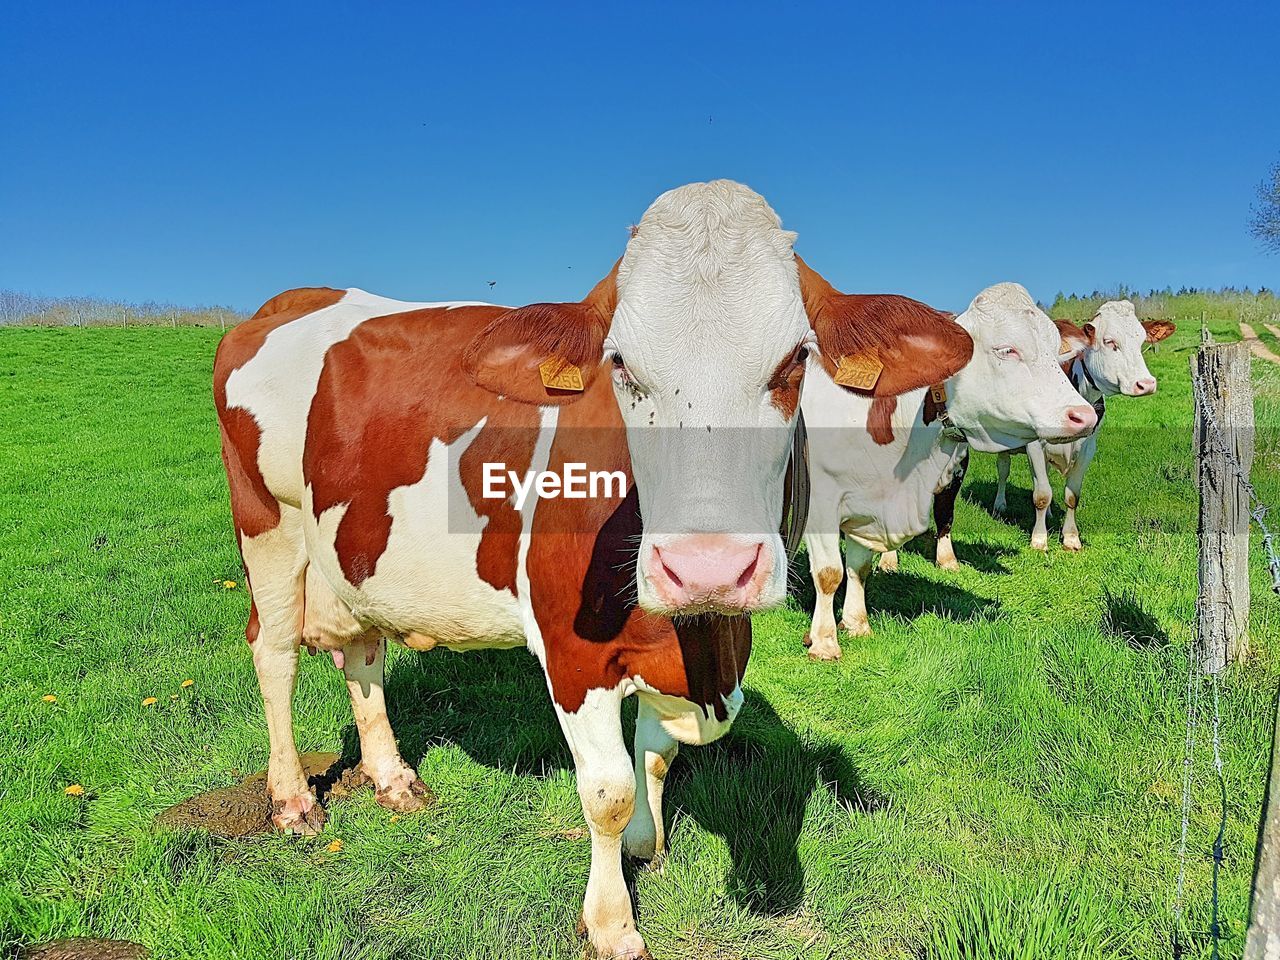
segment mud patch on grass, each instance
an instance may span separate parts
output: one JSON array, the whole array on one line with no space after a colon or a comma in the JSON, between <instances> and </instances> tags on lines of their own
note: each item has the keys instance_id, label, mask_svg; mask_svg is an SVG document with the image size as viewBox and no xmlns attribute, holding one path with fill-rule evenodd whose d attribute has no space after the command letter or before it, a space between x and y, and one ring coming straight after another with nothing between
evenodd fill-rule
<instances>
[{"instance_id":1,"label":"mud patch on grass","mask_svg":"<svg viewBox=\"0 0 1280 960\"><path fill-rule=\"evenodd\" d=\"M124 941L90 938L69 938L23 948L18 954L19 960L145 960L149 955L147 948L135 943Z\"/></svg>"},{"instance_id":2,"label":"mud patch on grass","mask_svg":"<svg viewBox=\"0 0 1280 960\"><path fill-rule=\"evenodd\" d=\"M267 773L262 771L245 778L238 784L201 793L169 808L156 816L155 826L175 830L199 829L221 837L241 837L271 831L271 804L267 789ZM367 778L356 768L342 768L339 754L323 752L302 754L301 759L304 772L321 802L348 797L356 790L369 785Z\"/></svg>"}]
</instances>

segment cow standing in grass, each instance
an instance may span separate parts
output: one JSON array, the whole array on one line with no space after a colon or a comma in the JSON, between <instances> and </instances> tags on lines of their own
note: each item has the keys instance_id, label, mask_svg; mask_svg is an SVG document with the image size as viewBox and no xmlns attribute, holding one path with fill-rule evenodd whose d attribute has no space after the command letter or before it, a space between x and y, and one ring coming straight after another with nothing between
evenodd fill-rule
<instances>
[{"instance_id":1,"label":"cow standing in grass","mask_svg":"<svg viewBox=\"0 0 1280 960\"><path fill-rule=\"evenodd\" d=\"M948 495L952 506L970 447L987 452L1003 451L1035 441L1087 437L1096 423L1095 411L1074 389L1057 362L1058 336L1053 324L1020 284L1002 283L983 290L957 319L902 296L844 296L852 311L873 328L887 315L931 338L949 335L964 345L962 364L953 376L893 400L869 397L841 384L841 371L828 362L813 360L802 408L809 431L812 492L805 540L815 587L815 610L805 643L814 659L835 659L840 656L833 597L841 581L840 536L844 533L847 586L841 626L854 635L870 634L864 588L875 554L891 551L927 529L935 495ZM939 553L945 548L940 520Z\"/></svg>"},{"instance_id":2,"label":"cow standing in grass","mask_svg":"<svg viewBox=\"0 0 1280 960\"><path fill-rule=\"evenodd\" d=\"M426 789L399 753L383 700L385 638L419 649L528 646L541 663L573 760L593 850L582 920L601 956L643 956L622 871L621 851L648 858L663 850L662 787L679 742L704 743L724 734L742 703L741 681L751 643L749 613L782 601L787 562L779 533L784 481L809 348L817 342L840 343L864 319L805 291L790 234L762 198L739 184L717 180L664 193L646 212L615 269L581 302L512 308L470 303L408 304L353 290L294 290L276 297L223 340L217 353L214 386L235 523L254 601L248 629L272 743L268 779L277 827L309 834L320 830L325 816L302 772L292 730L291 702L300 644L330 651L347 678L366 772L381 804L401 811L421 807ZM627 476L622 497L501 499L485 497L486 464L500 463L522 477L535 470L563 474L568 463ZM954 373L945 343L912 333L911 368L885 380L905 391ZM889 357L902 357L905 332L889 321L858 334ZM620 702L638 695L634 764L623 740Z\"/></svg>"},{"instance_id":3,"label":"cow standing in grass","mask_svg":"<svg viewBox=\"0 0 1280 960\"><path fill-rule=\"evenodd\" d=\"M1060 334L1060 365L1082 396L1094 407L1100 425L1104 415L1106 398L1116 396L1148 396L1156 393L1157 381L1146 365L1143 348L1169 337L1177 327L1169 320L1140 321L1130 300L1104 302L1092 320L1080 326L1063 319L1054 321ZM1031 467L1036 518L1030 541L1033 549L1048 550L1047 519L1053 496L1047 467L1052 466L1065 476L1064 500L1066 508L1062 531L1062 547L1070 552L1082 549L1076 518L1084 477L1097 449L1097 431L1068 443L1037 441L1017 450L1000 453L997 460L997 489L992 507L998 514L1007 511L1006 487L1013 453L1026 453ZM940 497L938 523L940 552L944 521L949 532L952 509Z\"/></svg>"}]
</instances>

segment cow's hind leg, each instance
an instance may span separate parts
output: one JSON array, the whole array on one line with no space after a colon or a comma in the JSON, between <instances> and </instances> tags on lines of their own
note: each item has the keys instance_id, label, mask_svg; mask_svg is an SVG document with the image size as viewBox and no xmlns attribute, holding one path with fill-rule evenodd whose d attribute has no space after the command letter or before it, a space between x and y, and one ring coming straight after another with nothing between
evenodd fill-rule
<instances>
[{"instance_id":1,"label":"cow's hind leg","mask_svg":"<svg viewBox=\"0 0 1280 960\"><path fill-rule=\"evenodd\" d=\"M873 551L846 537L845 542L845 560L847 584L841 622L841 627L853 636L868 636L872 633L865 601L865 583L871 574Z\"/></svg>"},{"instance_id":2,"label":"cow's hind leg","mask_svg":"<svg viewBox=\"0 0 1280 960\"><path fill-rule=\"evenodd\" d=\"M319 832L326 817L307 781L296 746L292 723L292 699L296 677L303 616L303 577L306 565L299 510L282 505L279 525L257 536L241 538L242 553L252 593L257 630L253 636L254 619L250 621L249 635L271 743L267 783L272 802L272 821L279 829L309 835Z\"/></svg>"},{"instance_id":3,"label":"cow's hind leg","mask_svg":"<svg viewBox=\"0 0 1280 960\"><path fill-rule=\"evenodd\" d=\"M343 651L342 666L351 700L360 741L363 773L374 783L377 802L387 808L402 812L411 812L423 809L432 799L430 793L411 766L402 759L387 714L384 691L384 674L386 639L380 636L367 635L345 646Z\"/></svg>"},{"instance_id":4,"label":"cow's hind leg","mask_svg":"<svg viewBox=\"0 0 1280 960\"><path fill-rule=\"evenodd\" d=\"M997 487L993 505L993 512L1003 515L1007 510L1007 501L1006 490L1011 464L1011 452L1002 452L997 454Z\"/></svg>"},{"instance_id":5,"label":"cow's hind leg","mask_svg":"<svg viewBox=\"0 0 1280 960\"><path fill-rule=\"evenodd\" d=\"M623 847L627 855L644 860L659 860L665 851L665 830L662 806L663 793L666 776L677 754L679 745L663 728L658 715L642 694L639 699L634 742L635 754L636 805L633 815L624 832Z\"/></svg>"}]
</instances>

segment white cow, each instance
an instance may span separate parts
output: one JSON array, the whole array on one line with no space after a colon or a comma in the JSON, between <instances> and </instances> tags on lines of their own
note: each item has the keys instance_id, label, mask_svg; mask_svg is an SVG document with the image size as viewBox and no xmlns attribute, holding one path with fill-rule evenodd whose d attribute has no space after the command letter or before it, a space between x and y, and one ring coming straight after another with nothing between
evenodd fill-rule
<instances>
[{"instance_id":1,"label":"white cow","mask_svg":"<svg viewBox=\"0 0 1280 960\"><path fill-rule=\"evenodd\" d=\"M876 309L910 310L935 325L957 324L972 338L972 359L945 383L903 395L897 402L868 398L838 384L823 365L812 362L801 406L809 430L812 492L805 539L816 589L815 610L806 642L814 659L837 659L840 655L833 606L834 594L840 582L840 532L844 534L848 585L841 626L855 635L870 634L863 587L875 553L890 551L927 529L933 496L950 485L968 452L965 440L977 450L995 452L1023 446L1033 439L1061 440L1086 436L1096 424L1096 413L1073 388L1058 363L1059 336L1053 324L1021 285L1003 282L981 292L964 313L954 319L907 298L877 298Z\"/></svg>"},{"instance_id":2,"label":"white cow","mask_svg":"<svg viewBox=\"0 0 1280 960\"><path fill-rule=\"evenodd\" d=\"M1067 320L1055 321L1061 336L1060 359L1077 390L1095 407L1099 423L1103 418L1105 398L1113 395L1144 396L1156 393L1157 381L1148 369L1143 354L1143 345L1160 341L1174 332L1176 326L1168 320L1139 321L1131 300L1105 302L1091 321L1079 327ZM1047 550L1047 518L1052 498L1047 466L1051 465L1065 476L1064 500L1067 507L1062 530L1062 547L1073 552L1082 549L1075 515L1085 474L1095 454L1098 440L1096 432L1068 443L1029 443L1024 450L1000 453L997 463L998 486L993 508L1002 514L1007 509L1006 488L1012 452L1026 452L1034 479L1033 500L1037 513L1030 544L1034 549Z\"/></svg>"}]
</instances>

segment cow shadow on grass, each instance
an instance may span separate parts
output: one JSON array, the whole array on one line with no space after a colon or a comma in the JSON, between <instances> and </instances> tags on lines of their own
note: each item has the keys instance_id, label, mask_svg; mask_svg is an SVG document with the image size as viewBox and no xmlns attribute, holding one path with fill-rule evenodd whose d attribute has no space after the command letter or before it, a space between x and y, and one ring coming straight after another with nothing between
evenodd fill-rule
<instances>
[{"instance_id":1,"label":"cow shadow on grass","mask_svg":"<svg viewBox=\"0 0 1280 960\"><path fill-rule=\"evenodd\" d=\"M1007 574L1009 571L1002 561L1004 557L1016 554L1016 550L985 543L973 543L953 539L952 546L957 559L961 564L987 574ZM935 561L937 545L937 537L935 532L931 531L910 540L899 552L914 554L921 557L931 564Z\"/></svg>"},{"instance_id":2,"label":"cow shadow on grass","mask_svg":"<svg viewBox=\"0 0 1280 960\"><path fill-rule=\"evenodd\" d=\"M725 840L732 856L725 887L732 899L755 912L772 916L795 911L803 898L804 876L798 846L806 809L815 792L828 791L847 811L872 812L888 805L885 797L866 782L838 745L800 736L780 718L768 700L754 690L746 690L744 706L729 733L711 745L683 748L668 780L664 806L676 847L680 842L678 821L686 817ZM395 657L387 672L386 689L392 719L405 759L416 767L431 747L448 742L480 764L526 776L541 776L573 765L553 712L543 676L536 663L521 651L478 651L461 658L446 654ZM343 732L343 766L356 764L359 757L358 737L353 724ZM631 698L625 704L624 723L628 744L634 731L635 701Z\"/></svg>"},{"instance_id":3,"label":"cow shadow on grass","mask_svg":"<svg viewBox=\"0 0 1280 960\"><path fill-rule=\"evenodd\" d=\"M755 690L747 690L745 704L729 735L706 747L683 748L681 761L672 770L665 795L668 821L688 816L706 830L722 837L730 849L731 863L725 884L727 893L737 903L759 914L774 916L793 912L802 904L804 877L798 844L808 803L817 791L828 791L847 812L865 814L886 808L889 799L867 783L837 744L800 736L780 719L770 703ZM673 842L679 844L678 828Z\"/></svg>"},{"instance_id":4,"label":"cow shadow on grass","mask_svg":"<svg viewBox=\"0 0 1280 960\"><path fill-rule=\"evenodd\" d=\"M874 570L866 583L866 602L870 615L887 614L906 620L912 620L925 614L932 614L946 619L966 622L985 619L998 611L999 603L994 599L980 596L953 584L919 575L907 570L900 569L891 573ZM790 601L807 614L813 613L816 591L808 569L807 559L802 558L802 566L793 567L788 589ZM847 586L847 578L837 589L834 599L834 607L838 619L842 609ZM972 545L985 550L988 557L999 557L1013 552L1001 548ZM958 557L962 555L961 549L957 548ZM931 548L926 556L933 557ZM1003 565L998 570L1005 573Z\"/></svg>"},{"instance_id":5,"label":"cow shadow on grass","mask_svg":"<svg viewBox=\"0 0 1280 960\"><path fill-rule=\"evenodd\" d=\"M1032 498L1032 490L1012 483L1006 484L1006 510L1002 513L995 510L993 505L995 500L997 485L994 481L975 481L964 488L961 495L966 501L976 506L996 520L1019 528L1029 533L1035 523L1035 510ZM1050 529L1060 528L1061 506L1060 500L1051 507L1047 522Z\"/></svg>"}]
</instances>

